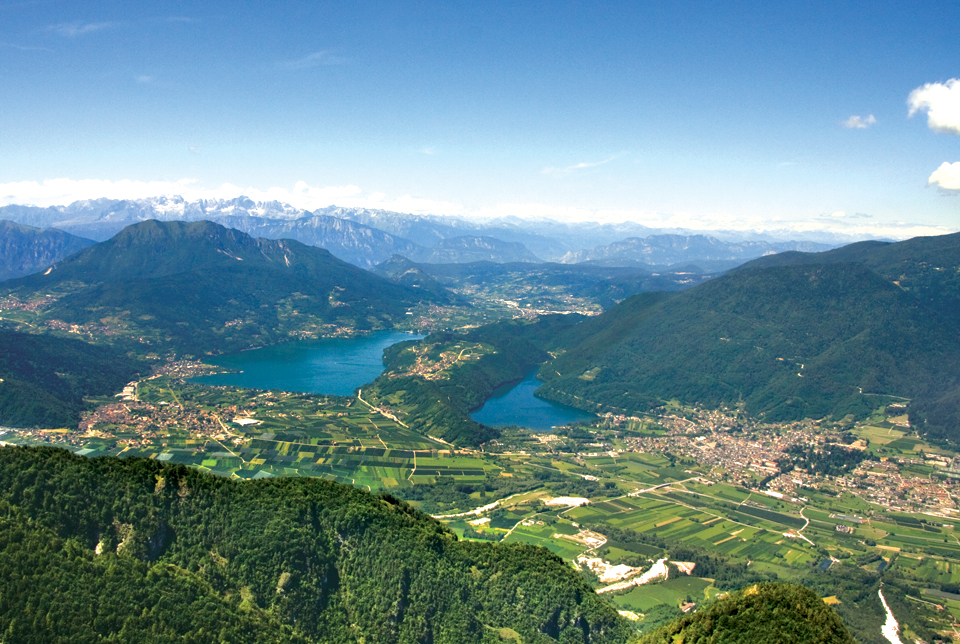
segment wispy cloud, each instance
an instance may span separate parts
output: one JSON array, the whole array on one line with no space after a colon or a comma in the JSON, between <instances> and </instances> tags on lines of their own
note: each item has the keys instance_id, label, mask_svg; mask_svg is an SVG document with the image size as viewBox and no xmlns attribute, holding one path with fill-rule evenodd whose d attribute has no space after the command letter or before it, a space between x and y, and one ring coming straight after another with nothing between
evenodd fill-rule
<instances>
[{"instance_id":1,"label":"wispy cloud","mask_svg":"<svg viewBox=\"0 0 960 644\"><path fill-rule=\"evenodd\" d=\"M877 122L875 117L871 114L870 116L864 117L856 115L850 117L841 123L842 126L849 129L866 129L873 125Z\"/></svg>"},{"instance_id":2,"label":"wispy cloud","mask_svg":"<svg viewBox=\"0 0 960 644\"><path fill-rule=\"evenodd\" d=\"M199 22L197 19L189 17L183 16L171 16L166 19L167 22L172 23L194 23Z\"/></svg>"},{"instance_id":3,"label":"wispy cloud","mask_svg":"<svg viewBox=\"0 0 960 644\"><path fill-rule=\"evenodd\" d=\"M298 70L307 69L319 66L331 66L345 64L347 60L328 51L318 51L297 59L278 62L278 67L291 70Z\"/></svg>"},{"instance_id":4,"label":"wispy cloud","mask_svg":"<svg viewBox=\"0 0 960 644\"><path fill-rule=\"evenodd\" d=\"M564 174L574 172L581 170L600 166L604 165L621 157L623 154L618 154L601 161L593 162L583 162L564 167L547 167L542 170L542 174Z\"/></svg>"},{"instance_id":5,"label":"wispy cloud","mask_svg":"<svg viewBox=\"0 0 960 644\"><path fill-rule=\"evenodd\" d=\"M59 23L54 25L50 25L47 30L64 37L74 38L83 35L100 31L118 26L117 22L98 22L94 23L74 22L69 23Z\"/></svg>"},{"instance_id":6,"label":"wispy cloud","mask_svg":"<svg viewBox=\"0 0 960 644\"><path fill-rule=\"evenodd\" d=\"M9 43L0 42L0 47L10 48L15 49L22 51L33 51L52 52L53 50L49 48L40 46L28 46L20 45Z\"/></svg>"},{"instance_id":7,"label":"wispy cloud","mask_svg":"<svg viewBox=\"0 0 960 644\"><path fill-rule=\"evenodd\" d=\"M951 163L945 162L931 174L928 180L928 185L934 185L944 191L960 193L960 162Z\"/></svg>"},{"instance_id":8,"label":"wispy cloud","mask_svg":"<svg viewBox=\"0 0 960 644\"><path fill-rule=\"evenodd\" d=\"M951 79L943 83L929 83L912 91L908 97L909 117L920 111L927 112L929 127L936 132L956 134L960 136L960 79Z\"/></svg>"},{"instance_id":9,"label":"wispy cloud","mask_svg":"<svg viewBox=\"0 0 960 644\"><path fill-rule=\"evenodd\" d=\"M155 79L155 77L147 75L140 75L135 77L136 82L142 84L148 84L152 83Z\"/></svg>"}]
</instances>

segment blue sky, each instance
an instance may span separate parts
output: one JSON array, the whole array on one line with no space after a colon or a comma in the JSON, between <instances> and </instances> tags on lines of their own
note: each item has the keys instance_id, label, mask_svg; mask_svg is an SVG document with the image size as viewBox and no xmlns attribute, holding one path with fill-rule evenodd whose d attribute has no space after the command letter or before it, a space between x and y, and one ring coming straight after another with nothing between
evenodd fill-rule
<instances>
[{"instance_id":1,"label":"blue sky","mask_svg":"<svg viewBox=\"0 0 960 644\"><path fill-rule=\"evenodd\" d=\"M530 2L185 3L0 1L0 203L60 203L99 196L128 197L177 192L188 198L247 194L313 208L332 204L483 217L506 215L634 221L701 228L826 229L893 236L960 230L960 82L960 10L955 2L902 3Z\"/></svg>"}]
</instances>

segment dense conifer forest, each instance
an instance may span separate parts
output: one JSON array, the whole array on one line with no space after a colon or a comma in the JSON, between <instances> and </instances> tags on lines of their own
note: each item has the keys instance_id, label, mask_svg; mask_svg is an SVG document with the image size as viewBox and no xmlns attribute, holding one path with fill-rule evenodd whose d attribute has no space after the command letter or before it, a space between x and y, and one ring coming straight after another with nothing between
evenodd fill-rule
<instances>
[{"instance_id":1,"label":"dense conifer forest","mask_svg":"<svg viewBox=\"0 0 960 644\"><path fill-rule=\"evenodd\" d=\"M0 448L0 577L0 630L6 642L163 641L310 642L498 642L500 629L512 629L526 642L625 642L632 631L619 614L557 557L538 547L461 542L442 525L389 495L376 496L352 487L315 479L283 479L237 482L147 460L76 457L58 448Z\"/></svg>"}]
</instances>

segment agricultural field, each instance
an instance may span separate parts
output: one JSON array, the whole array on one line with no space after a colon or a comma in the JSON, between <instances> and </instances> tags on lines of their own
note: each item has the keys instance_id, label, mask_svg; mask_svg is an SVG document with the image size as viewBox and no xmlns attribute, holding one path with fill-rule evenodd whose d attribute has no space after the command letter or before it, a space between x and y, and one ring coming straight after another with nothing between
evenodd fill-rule
<instances>
[{"instance_id":1,"label":"agricultural field","mask_svg":"<svg viewBox=\"0 0 960 644\"><path fill-rule=\"evenodd\" d=\"M680 542L731 556L794 566L811 562L818 558L815 549L808 543L798 538L789 538L784 535L790 528L773 520L784 521L794 519L785 515L759 517L745 512L737 512L734 507L723 501L714 501L697 495L665 490L671 488L662 488L657 491L581 507L569 512L568 517L587 525L604 524L641 533L654 535L673 542ZM768 512L745 508L755 513Z\"/></svg>"},{"instance_id":2,"label":"agricultural field","mask_svg":"<svg viewBox=\"0 0 960 644\"><path fill-rule=\"evenodd\" d=\"M628 592L614 596L614 601L621 608L639 613L647 613L656 607L664 605L676 608L685 603L691 602L698 603L714 598L718 592L709 580L680 574L658 584L635 586ZM671 575L677 574L675 570L671 570Z\"/></svg>"}]
</instances>

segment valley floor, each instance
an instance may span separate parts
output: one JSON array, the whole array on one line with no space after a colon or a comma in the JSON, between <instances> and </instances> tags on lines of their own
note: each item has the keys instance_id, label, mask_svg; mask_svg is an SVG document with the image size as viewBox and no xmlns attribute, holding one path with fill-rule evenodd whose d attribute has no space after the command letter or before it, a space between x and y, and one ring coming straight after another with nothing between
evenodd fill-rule
<instances>
[{"instance_id":1,"label":"valley floor","mask_svg":"<svg viewBox=\"0 0 960 644\"><path fill-rule=\"evenodd\" d=\"M621 610L635 615L637 627L645 630L710 601L748 581L775 577L815 584L845 618L848 611L875 613L877 634L886 617L875 592L869 600L854 593L849 583L875 584L893 578L913 595L891 606L909 636L958 628L960 595L951 594L960 582L960 543L956 503L960 487L952 471L956 454L925 442L910 431L904 417L881 412L854 427L825 423L760 424L737 413L675 408L647 417L602 416L594 423L539 433L513 428L478 449L459 449L404 427L401 410L380 408L350 398L191 385L183 380L203 369L192 363L174 363L161 375L133 383L114 399L107 399L74 430L6 430L0 437L7 444L57 444L83 455L137 456L185 464L225 476L248 479L281 476L322 477L394 494L442 520L462 538L535 544L547 548L574 566Z\"/></svg>"}]
</instances>

